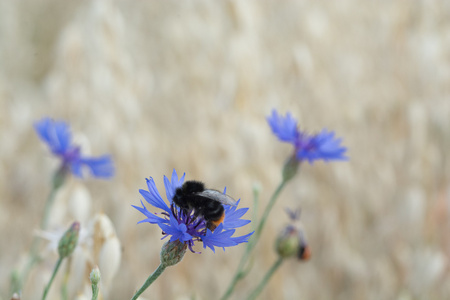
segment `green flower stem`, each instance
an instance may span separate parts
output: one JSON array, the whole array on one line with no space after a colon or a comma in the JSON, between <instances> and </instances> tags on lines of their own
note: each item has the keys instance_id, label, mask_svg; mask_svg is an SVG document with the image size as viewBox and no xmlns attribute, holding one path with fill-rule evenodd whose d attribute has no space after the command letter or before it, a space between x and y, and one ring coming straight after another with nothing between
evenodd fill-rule
<instances>
[{"instance_id":1,"label":"green flower stem","mask_svg":"<svg viewBox=\"0 0 450 300\"><path fill-rule=\"evenodd\" d=\"M61 299L66 300L68 299L68 283L70 275L71 257L68 257L68 263L66 264L66 268L62 285L61 290Z\"/></svg>"},{"instance_id":2,"label":"green flower stem","mask_svg":"<svg viewBox=\"0 0 450 300\"><path fill-rule=\"evenodd\" d=\"M97 300L98 298L99 289L97 284L92 284L92 296L91 300Z\"/></svg>"},{"instance_id":3,"label":"green flower stem","mask_svg":"<svg viewBox=\"0 0 450 300\"><path fill-rule=\"evenodd\" d=\"M150 275L142 286L134 295L131 300L136 300L152 283L163 273L167 266L161 263L155 271Z\"/></svg>"},{"instance_id":4,"label":"green flower stem","mask_svg":"<svg viewBox=\"0 0 450 300\"><path fill-rule=\"evenodd\" d=\"M258 242L265 225L268 217L279 195L290 178L288 180L284 179L279 185L273 194L268 204L265 209L256 229L254 234L248 243L245 251L243 256L242 256L236 272L227 290L221 300L225 300L230 297L238 281L245 277L246 273L243 269L249 260L249 257L251 252Z\"/></svg>"},{"instance_id":5,"label":"green flower stem","mask_svg":"<svg viewBox=\"0 0 450 300\"><path fill-rule=\"evenodd\" d=\"M259 239L266 222L269 215L279 195L286 184L288 182L284 179L277 188L270 200L264 211L263 215L256 230L255 235L253 238L253 242L248 245L253 244L251 248L252 249L256 244Z\"/></svg>"},{"instance_id":6,"label":"green flower stem","mask_svg":"<svg viewBox=\"0 0 450 300\"><path fill-rule=\"evenodd\" d=\"M257 297L262 291L272 276L281 265L283 261L283 257L278 257L277 261L275 262L259 284L253 291L248 298L248 300L253 300L257 298Z\"/></svg>"},{"instance_id":7,"label":"green flower stem","mask_svg":"<svg viewBox=\"0 0 450 300\"><path fill-rule=\"evenodd\" d=\"M257 187L256 184L253 188L253 204L252 221L253 219L252 226L253 226L252 229L253 229L257 226L253 225L256 224L258 217L257 218L258 213L259 203L259 199L260 189L261 189L259 185Z\"/></svg>"},{"instance_id":8,"label":"green flower stem","mask_svg":"<svg viewBox=\"0 0 450 300\"><path fill-rule=\"evenodd\" d=\"M44 213L41 222L41 228L42 230L46 230L48 226L49 217L51 209L51 208L53 205L56 193L59 188L59 186L52 186L52 188L45 204Z\"/></svg>"},{"instance_id":9,"label":"green flower stem","mask_svg":"<svg viewBox=\"0 0 450 300\"><path fill-rule=\"evenodd\" d=\"M48 292L54 279L57 272L63 260L64 259L60 257L58 260L53 272L52 276L44 291L42 298L42 300L45 300Z\"/></svg>"}]
</instances>

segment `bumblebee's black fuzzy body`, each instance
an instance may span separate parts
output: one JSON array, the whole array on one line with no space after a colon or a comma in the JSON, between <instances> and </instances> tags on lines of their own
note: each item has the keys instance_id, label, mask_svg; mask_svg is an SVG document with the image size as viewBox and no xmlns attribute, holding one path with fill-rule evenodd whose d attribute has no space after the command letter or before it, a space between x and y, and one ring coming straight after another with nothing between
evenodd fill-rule
<instances>
[{"instance_id":1,"label":"bumblebee's black fuzzy body","mask_svg":"<svg viewBox=\"0 0 450 300\"><path fill-rule=\"evenodd\" d=\"M197 181L186 181L181 187L177 189L173 198L173 202L179 207L186 213L190 210L194 210L194 214L197 216L201 215L207 222L207 227L213 230L217 226L216 222L220 223L223 219L224 215L224 209L223 204L215 200L204 196L199 195L197 194L205 191L204 183Z\"/></svg>"}]
</instances>

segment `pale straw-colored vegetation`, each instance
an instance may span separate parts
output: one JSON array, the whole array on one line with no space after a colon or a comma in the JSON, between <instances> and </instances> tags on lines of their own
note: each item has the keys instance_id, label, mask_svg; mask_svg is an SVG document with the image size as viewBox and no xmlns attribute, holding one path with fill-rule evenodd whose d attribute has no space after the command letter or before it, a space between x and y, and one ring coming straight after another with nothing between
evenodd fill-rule
<instances>
[{"instance_id":1,"label":"pale straw-colored vegetation","mask_svg":"<svg viewBox=\"0 0 450 300\"><path fill-rule=\"evenodd\" d=\"M64 230L76 219L86 228L100 211L112 221L112 228L107 226L90 259L97 263L106 257L120 267L103 262L109 269L102 272L104 299L128 299L158 265L161 231L150 224L135 225L144 217L130 206L139 204L138 188L145 188L145 177L152 176L163 194L163 175L187 172L187 178L204 180L210 188L222 189L226 184L228 193L252 208L252 186L257 182L262 188L261 201L265 203L280 179L280 169L292 148L275 140L265 120L272 108L293 113L303 128L313 132L326 127L344 138L350 160L346 162L304 164L296 178L286 187L275 207L255 256L252 273L236 287L235 300L246 297L277 257L272 249L276 234L287 222L284 207L300 208L313 255L310 261L284 264L264 291L260 299L450 299L450 4L444 1L121 1L1 0L0 4L0 295L8 300L10 271L21 264L38 226L52 173L58 163L38 139L31 124L46 115L69 122L78 142L93 155L112 153L118 170L113 181L71 179L56 199L50 228ZM225 252L204 250L200 256L189 252L181 263L165 272L143 295L148 299L215 299L224 293L245 247L232 247ZM57 258L51 253L32 273L23 293L23 299L39 299ZM85 291L91 269L73 268L75 282L69 286L71 298ZM58 299L62 272L54 283L51 299ZM116 243L111 253L100 255L104 243Z\"/></svg>"}]
</instances>

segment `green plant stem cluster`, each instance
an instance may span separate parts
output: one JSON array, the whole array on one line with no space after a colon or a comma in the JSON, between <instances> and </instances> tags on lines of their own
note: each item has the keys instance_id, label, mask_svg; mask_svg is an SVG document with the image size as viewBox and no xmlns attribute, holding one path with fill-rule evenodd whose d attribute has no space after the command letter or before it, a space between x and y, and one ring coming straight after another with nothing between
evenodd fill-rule
<instances>
[{"instance_id":1,"label":"green plant stem cluster","mask_svg":"<svg viewBox=\"0 0 450 300\"><path fill-rule=\"evenodd\" d=\"M254 249L260 238L268 217L279 195L287 183L292 177L288 178L284 176L282 181L277 188L270 199L257 226L254 234L247 245L246 249L240 261L234 277L233 278L228 288L223 296L220 300L225 300L230 297L237 283L246 276L248 272L247 267L252 250Z\"/></svg>"}]
</instances>

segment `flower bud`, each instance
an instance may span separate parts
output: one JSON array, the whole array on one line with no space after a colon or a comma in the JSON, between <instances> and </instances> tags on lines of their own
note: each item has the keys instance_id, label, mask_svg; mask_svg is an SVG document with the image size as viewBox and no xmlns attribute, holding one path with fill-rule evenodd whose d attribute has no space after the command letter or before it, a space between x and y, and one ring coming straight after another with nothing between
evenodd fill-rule
<instances>
[{"instance_id":1,"label":"flower bud","mask_svg":"<svg viewBox=\"0 0 450 300\"><path fill-rule=\"evenodd\" d=\"M292 226L287 226L280 234L277 239L276 242L276 250L279 255L284 258L295 256L299 249L300 239L294 227Z\"/></svg>"},{"instance_id":2,"label":"flower bud","mask_svg":"<svg viewBox=\"0 0 450 300\"><path fill-rule=\"evenodd\" d=\"M90 280L93 285L98 285L99 281L100 283L101 276L100 271L97 265L95 268L93 268L90 274Z\"/></svg>"},{"instance_id":3,"label":"flower bud","mask_svg":"<svg viewBox=\"0 0 450 300\"><path fill-rule=\"evenodd\" d=\"M283 229L279 235L276 241L275 246L277 252L282 258L286 258L295 256L301 260L308 260L311 255L311 251L306 241L306 239L302 225L298 219L300 213L288 211L288 214L292 222Z\"/></svg>"},{"instance_id":4,"label":"flower bud","mask_svg":"<svg viewBox=\"0 0 450 300\"><path fill-rule=\"evenodd\" d=\"M80 223L78 222L74 222L71 226L64 234L60 240L59 242L58 249L59 256L62 258L66 257L72 254L77 244L80 227Z\"/></svg>"},{"instance_id":5,"label":"flower bud","mask_svg":"<svg viewBox=\"0 0 450 300\"><path fill-rule=\"evenodd\" d=\"M161 264L167 267L168 266L172 266L178 263L182 260L187 249L187 245L183 243L178 240L177 240L173 242L169 241L164 244L161 250L160 256Z\"/></svg>"}]
</instances>

